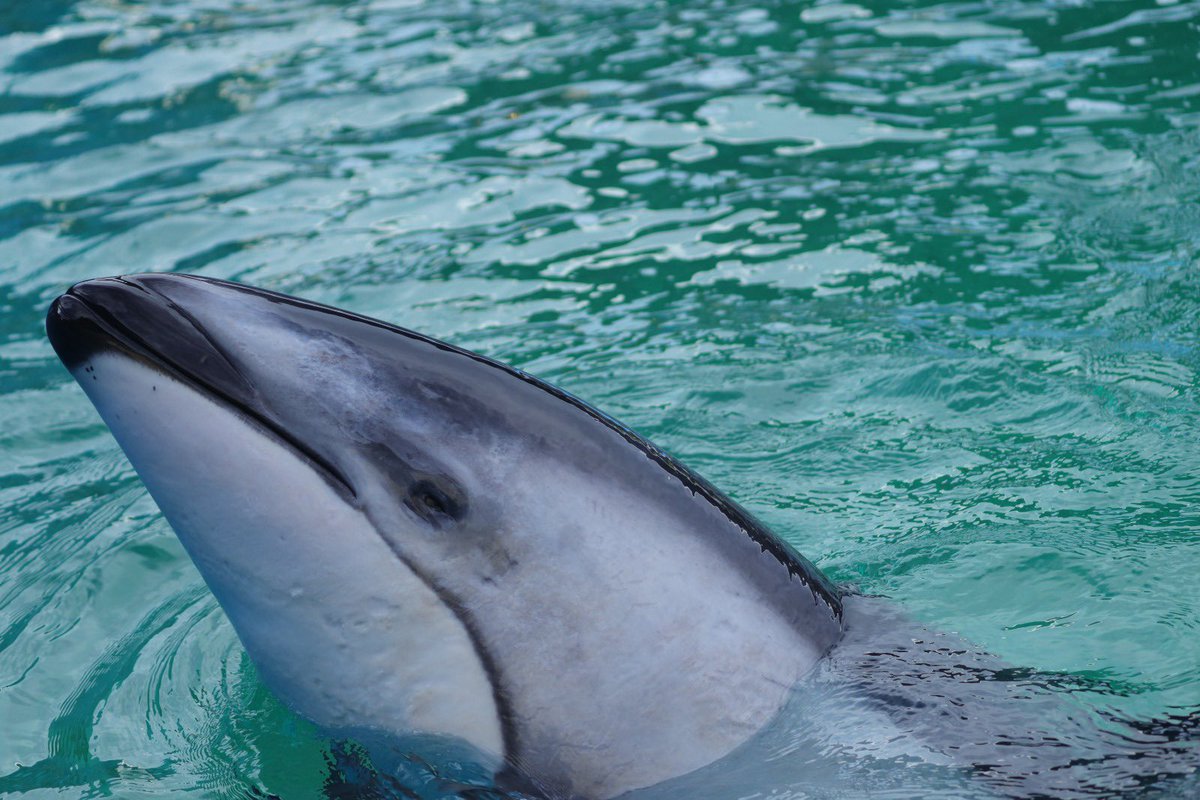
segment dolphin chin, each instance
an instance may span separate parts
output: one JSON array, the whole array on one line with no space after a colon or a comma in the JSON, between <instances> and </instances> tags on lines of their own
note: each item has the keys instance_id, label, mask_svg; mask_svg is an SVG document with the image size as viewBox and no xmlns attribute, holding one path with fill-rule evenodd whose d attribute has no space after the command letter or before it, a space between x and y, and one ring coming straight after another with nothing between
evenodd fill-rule
<instances>
[{"instance_id":1,"label":"dolphin chin","mask_svg":"<svg viewBox=\"0 0 1200 800\"><path fill-rule=\"evenodd\" d=\"M762 730L842 634L841 597L814 567L725 496L647 441L581 401L520 371L411 331L283 295L195 276L150 274L83 282L55 301L46 321L56 351L92 400L213 591L266 683L293 709L333 732L363 730L379 735L437 734L464 740L551 797L607 798L686 774L722 758Z\"/></svg>"}]
</instances>

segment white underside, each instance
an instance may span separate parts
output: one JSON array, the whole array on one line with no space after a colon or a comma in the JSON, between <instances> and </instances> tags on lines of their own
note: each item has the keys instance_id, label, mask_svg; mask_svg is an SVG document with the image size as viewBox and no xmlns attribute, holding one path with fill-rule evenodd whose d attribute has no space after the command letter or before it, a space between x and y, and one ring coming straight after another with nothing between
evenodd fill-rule
<instances>
[{"instance_id":1,"label":"white underside","mask_svg":"<svg viewBox=\"0 0 1200 800\"><path fill-rule=\"evenodd\" d=\"M503 757L502 732L488 675L463 624L435 593L396 557L364 515L344 500L306 461L250 420L196 390L126 356L104 352L76 369L76 374L210 586L268 686L294 710L330 730L371 729L386 733L426 732L460 737L485 753Z\"/></svg>"}]
</instances>

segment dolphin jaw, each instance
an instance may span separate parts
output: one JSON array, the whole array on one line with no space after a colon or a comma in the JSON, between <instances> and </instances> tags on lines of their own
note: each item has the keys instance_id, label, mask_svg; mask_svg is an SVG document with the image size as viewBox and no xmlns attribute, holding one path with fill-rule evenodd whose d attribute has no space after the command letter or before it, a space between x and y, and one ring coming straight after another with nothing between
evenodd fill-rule
<instances>
[{"instance_id":1,"label":"dolphin jaw","mask_svg":"<svg viewBox=\"0 0 1200 800\"><path fill-rule=\"evenodd\" d=\"M87 385L78 373L97 354L116 352L166 374L229 406L253 421L310 463L336 490L357 503L357 493L351 481L338 467L276 422L234 366L219 351L200 325L185 316L162 296L126 278L102 278L76 284L50 304L46 320L47 335L59 357L86 390ZM188 332L188 341L194 351L208 368L202 374L177 354L167 353L147 341L128 322L118 319L104 301L120 298L135 311L156 304L159 312L177 315L171 322ZM141 327L162 321L148 317ZM129 304L128 297L138 301L136 305ZM215 364L220 367L219 372L210 368Z\"/></svg>"},{"instance_id":2,"label":"dolphin jaw","mask_svg":"<svg viewBox=\"0 0 1200 800\"><path fill-rule=\"evenodd\" d=\"M505 742L490 675L457 613L393 552L371 521L308 460L241 410L159 365L115 347L97 349L76 362L72 371L95 405L218 600L264 681L290 708L335 735L369 728L378 742L430 732L462 740L489 758L504 758Z\"/></svg>"}]
</instances>

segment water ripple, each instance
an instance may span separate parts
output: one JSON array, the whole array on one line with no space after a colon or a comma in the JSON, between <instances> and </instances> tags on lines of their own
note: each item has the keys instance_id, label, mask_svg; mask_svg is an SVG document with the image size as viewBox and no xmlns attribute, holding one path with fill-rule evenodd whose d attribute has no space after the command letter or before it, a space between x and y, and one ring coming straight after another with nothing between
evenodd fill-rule
<instances>
[{"instance_id":1,"label":"water ripple","mask_svg":"<svg viewBox=\"0 0 1200 800\"><path fill-rule=\"evenodd\" d=\"M893 598L935 628L957 631L1013 663L1054 677L1093 708L1146 718L1200 705L1197 566L1200 187L1200 79L1196 2L974 2L676 3L299 2L111 3L19 3L0 11L0 607L0 791L319 795L332 755L318 736L269 698L184 554L44 340L40 321L47 302L73 280L124 271L185 270L301 293L449 338L557 381L668 447L760 515L836 578Z\"/></svg>"}]
</instances>

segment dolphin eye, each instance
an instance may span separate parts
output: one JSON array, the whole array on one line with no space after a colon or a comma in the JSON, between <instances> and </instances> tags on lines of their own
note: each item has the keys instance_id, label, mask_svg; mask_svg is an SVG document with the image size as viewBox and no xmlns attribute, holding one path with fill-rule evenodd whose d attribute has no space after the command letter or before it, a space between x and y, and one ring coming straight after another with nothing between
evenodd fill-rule
<instances>
[{"instance_id":1,"label":"dolphin eye","mask_svg":"<svg viewBox=\"0 0 1200 800\"><path fill-rule=\"evenodd\" d=\"M415 513L436 527L441 527L461 519L465 508L465 503L429 479L421 479L413 483L404 502Z\"/></svg>"}]
</instances>

